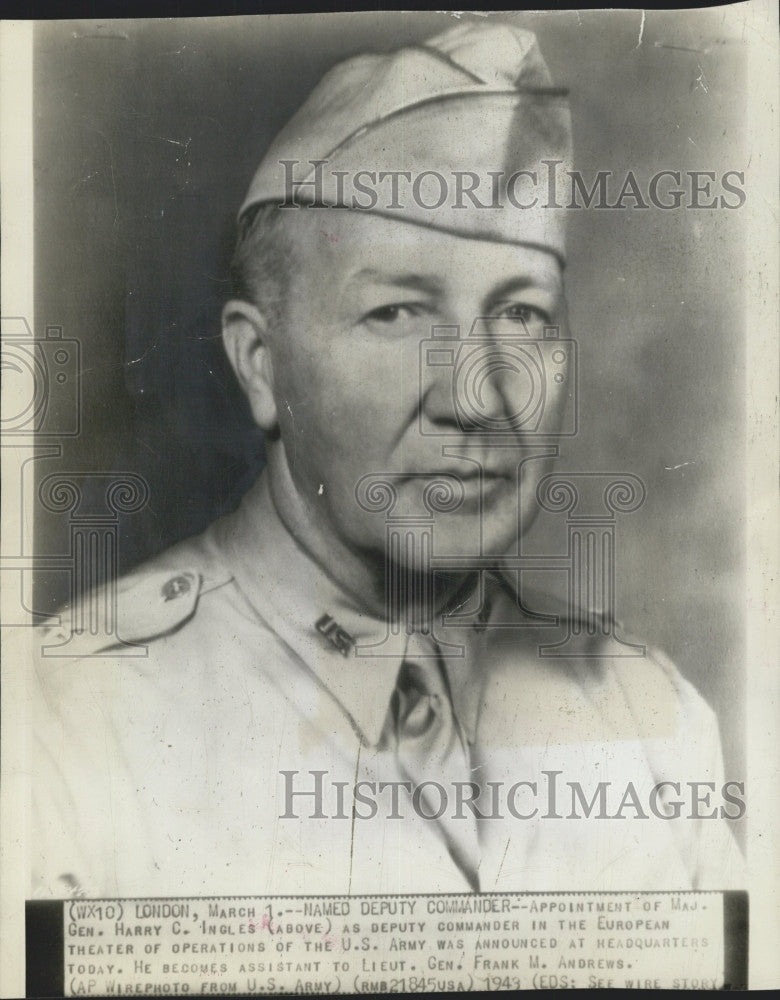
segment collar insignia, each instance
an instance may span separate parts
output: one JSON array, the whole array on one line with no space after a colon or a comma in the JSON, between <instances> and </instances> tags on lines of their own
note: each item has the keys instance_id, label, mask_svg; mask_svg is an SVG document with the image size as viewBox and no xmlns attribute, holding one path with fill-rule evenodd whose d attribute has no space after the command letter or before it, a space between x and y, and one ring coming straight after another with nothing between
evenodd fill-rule
<instances>
[{"instance_id":1,"label":"collar insignia","mask_svg":"<svg viewBox=\"0 0 780 1000\"><path fill-rule=\"evenodd\" d=\"M338 625L331 616L327 614L323 614L315 624L315 628L325 637L329 640L332 644L344 657L348 657L354 648L355 642L352 636Z\"/></svg>"}]
</instances>

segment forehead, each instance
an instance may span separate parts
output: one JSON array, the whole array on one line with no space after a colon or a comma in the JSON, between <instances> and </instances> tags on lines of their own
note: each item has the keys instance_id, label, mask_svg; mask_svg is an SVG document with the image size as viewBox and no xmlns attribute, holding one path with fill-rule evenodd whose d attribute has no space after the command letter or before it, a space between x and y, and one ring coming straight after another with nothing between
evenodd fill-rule
<instances>
[{"instance_id":1,"label":"forehead","mask_svg":"<svg viewBox=\"0 0 780 1000\"><path fill-rule=\"evenodd\" d=\"M466 237L427 226L367 212L329 208L301 208L290 210L289 224L294 235L297 276L310 286L325 281L332 290L335 284L356 279L371 281L393 280L393 276L417 272L435 278L443 289L452 284L462 288L464 279L471 285L487 288L513 281L539 285L554 293L562 293L562 269L556 254L538 247Z\"/></svg>"}]
</instances>

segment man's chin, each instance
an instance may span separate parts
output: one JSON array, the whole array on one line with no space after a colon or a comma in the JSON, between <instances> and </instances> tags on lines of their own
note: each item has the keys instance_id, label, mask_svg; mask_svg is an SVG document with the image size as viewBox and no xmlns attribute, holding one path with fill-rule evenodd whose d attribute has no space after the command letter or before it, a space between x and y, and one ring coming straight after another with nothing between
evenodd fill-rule
<instances>
[{"instance_id":1,"label":"man's chin","mask_svg":"<svg viewBox=\"0 0 780 1000\"><path fill-rule=\"evenodd\" d=\"M482 510L478 508L473 512L462 508L454 512L437 515L432 519L432 551L434 562L438 560L462 560L464 569L476 568L478 557L498 556L516 550L518 542L518 516L516 503L492 506Z\"/></svg>"},{"instance_id":2,"label":"man's chin","mask_svg":"<svg viewBox=\"0 0 780 1000\"><path fill-rule=\"evenodd\" d=\"M372 551L372 562L391 562L414 573L453 568L457 571L476 569L481 558L516 552L518 543L519 501L516 479L507 477L486 490L457 492L448 488L427 494L423 503L419 495L420 483L415 483L415 491L402 489L386 504L387 508L373 513L363 510L359 522L353 522L351 528L354 538L359 523L363 541L358 547L365 552ZM371 495L378 508L385 495L377 492ZM383 527L384 539L376 530Z\"/></svg>"}]
</instances>

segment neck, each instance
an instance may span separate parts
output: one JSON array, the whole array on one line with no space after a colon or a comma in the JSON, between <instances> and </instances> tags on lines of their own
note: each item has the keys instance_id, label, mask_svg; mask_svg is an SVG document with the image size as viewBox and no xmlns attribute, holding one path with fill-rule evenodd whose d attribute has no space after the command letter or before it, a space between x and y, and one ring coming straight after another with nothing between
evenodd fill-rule
<instances>
[{"instance_id":1,"label":"neck","mask_svg":"<svg viewBox=\"0 0 780 1000\"><path fill-rule=\"evenodd\" d=\"M348 545L333 532L326 529L317 513L311 510L293 484L286 462L275 460L275 456L270 455L267 471L270 493L278 516L297 543L353 601L358 608L379 619L400 622L417 630L426 625L431 625L435 616L453 608L463 601L474 585L474 573L443 574L388 562L385 551L379 550L359 550Z\"/></svg>"}]
</instances>

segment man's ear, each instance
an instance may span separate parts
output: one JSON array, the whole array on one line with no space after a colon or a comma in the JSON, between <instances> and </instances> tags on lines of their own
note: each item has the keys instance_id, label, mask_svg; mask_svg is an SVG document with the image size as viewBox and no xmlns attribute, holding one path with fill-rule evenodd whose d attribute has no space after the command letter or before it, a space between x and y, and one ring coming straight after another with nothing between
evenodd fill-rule
<instances>
[{"instance_id":1,"label":"man's ear","mask_svg":"<svg viewBox=\"0 0 780 1000\"><path fill-rule=\"evenodd\" d=\"M268 342L268 327L266 318L256 306L241 300L230 300L225 304L222 314L222 336L227 355L250 405L255 421L263 430L270 431L277 426L277 412L273 391L273 371Z\"/></svg>"}]
</instances>

